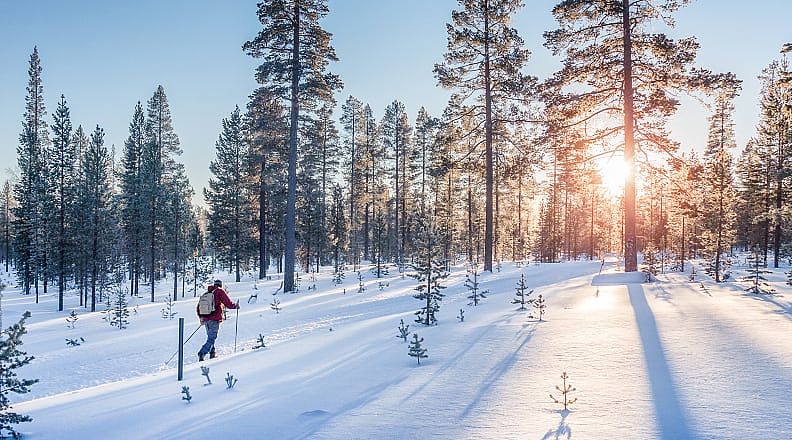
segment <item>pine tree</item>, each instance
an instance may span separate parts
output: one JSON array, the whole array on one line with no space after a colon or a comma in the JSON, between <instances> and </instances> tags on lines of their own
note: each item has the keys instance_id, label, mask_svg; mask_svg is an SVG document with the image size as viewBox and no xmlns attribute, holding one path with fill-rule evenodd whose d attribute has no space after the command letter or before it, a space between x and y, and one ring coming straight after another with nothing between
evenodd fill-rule
<instances>
[{"instance_id":1,"label":"pine tree","mask_svg":"<svg viewBox=\"0 0 792 440\"><path fill-rule=\"evenodd\" d=\"M249 176L247 169L250 158L245 143L245 135L240 110L237 106L228 119L224 118L222 122L223 130L216 144L217 158L210 163L210 169L213 175L204 191L204 197L209 206L208 226L209 240L221 259L234 269L236 282L241 281L241 267L252 254L254 249L253 226L251 222L255 215L253 200L248 191L251 186L247 180Z\"/></svg>"},{"instance_id":2,"label":"pine tree","mask_svg":"<svg viewBox=\"0 0 792 440\"><path fill-rule=\"evenodd\" d=\"M628 172L624 188L624 242L626 271L637 271L635 159L637 148L673 152L678 146L668 138L665 121L674 114L678 105L677 93L697 89L706 89L713 83L714 75L693 66L698 45L694 38L684 38L676 41L661 33L652 33L656 22L673 23L673 14L687 2L674 0L659 2L648 0L594 1L570 0L557 3L552 12L559 24L558 29L545 33L546 45L555 55L566 54L562 67L544 86L550 120L551 132L563 133L573 129L580 131L587 126L586 133L581 136L580 145L584 146L595 140L610 139L623 145L623 156ZM615 139L621 133L621 140Z\"/></svg>"},{"instance_id":3,"label":"pine tree","mask_svg":"<svg viewBox=\"0 0 792 440\"><path fill-rule=\"evenodd\" d=\"M428 358L427 352L429 351L420 344L424 341L424 337L419 339L417 333L413 333L413 338L408 347L408 355L417 359L418 364L420 365L420 360L423 358Z\"/></svg>"},{"instance_id":4,"label":"pine tree","mask_svg":"<svg viewBox=\"0 0 792 440\"><path fill-rule=\"evenodd\" d=\"M270 305L272 310L276 311L276 314L279 314L279 312L281 309L280 305L280 301L278 297L274 297Z\"/></svg>"},{"instance_id":5,"label":"pine tree","mask_svg":"<svg viewBox=\"0 0 792 440\"><path fill-rule=\"evenodd\" d=\"M112 304L112 310L110 314L110 320L109 322L111 326L116 326L120 329L125 329L129 323L129 315L127 293L120 285L115 291L115 297Z\"/></svg>"},{"instance_id":6,"label":"pine tree","mask_svg":"<svg viewBox=\"0 0 792 440\"><path fill-rule=\"evenodd\" d=\"M773 273L772 271L761 268L761 260L758 247L755 247L748 259L749 263L749 276L743 277L740 281L746 281L751 284L745 290L754 294L770 294L775 293L775 289L772 288L764 275Z\"/></svg>"},{"instance_id":7,"label":"pine tree","mask_svg":"<svg viewBox=\"0 0 792 440\"><path fill-rule=\"evenodd\" d=\"M52 254L58 279L58 311L63 311L63 298L68 268L66 267L72 260L72 243L70 239L73 235L72 219L69 205L74 202L76 195L76 167L78 160L76 149L72 142L72 127L69 110L65 98L63 94L53 117L54 122L51 126L53 137L52 148L50 155L53 174L54 219L55 225L54 229L55 241Z\"/></svg>"},{"instance_id":8,"label":"pine tree","mask_svg":"<svg viewBox=\"0 0 792 440\"><path fill-rule=\"evenodd\" d=\"M507 119L506 112L498 112L509 107L516 111L526 99L535 79L521 73L530 53L525 47L515 28L510 27L510 21L521 5L520 0L458 0L461 9L452 12L452 23L447 25L448 47L444 57L444 63L436 65L434 70L440 86L456 90L450 100L458 116L478 116L471 135L476 145L485 144L485 223L484 246L484 270L492 272L494 236L495 160L494 139L498 128L517 121ZM506 136L505 131L498 131L497 136Z\"/></svg>"},{"instance_id":9,"label":"pine tree","mask_svg":"<svg viewBox=\"0 0 792 440\"><path fill-rule=\"evenodd\" d=\"M441 292L445 287L439 283L447 277L444 263L438 258L442 250L442 238L426 218L420 217L417 220L417 233L415 245L416 252L413 259L412 268L417 272L412 277L421 283L415 289L418 293L413 296L424 303L421 309L415 312L417 322L429 326L437 323L436 314L439 309L439 303L445 295Z\"/></svg>"},{"instance_id":10,"label":"pine tree","mask_svg":"<svg viewBox=\"0 0 792 440\"><path fill-rule=\"evenodd\" d=\"M135 107L132 119L129 126L129 135L125 142L122 157L122 169L120 174L121 225L123 229L127 259L129 266L131 278L131 296L139 296L139 284L142 273L143 255L146 225L144 218L144 203L142 166L145 137L145 117L141 103L138 101Z\"/></svg>"},{"instance_id":11,"label":"pine tree","mask_svg":"<svg viewBox=\"0 0 792 440\"><path fill-rule=\"evenodd\" d=\"M12 242L10 233L13 220L12 211L13 213L13 202L14 204L12 185L7 179L3 185L0 196L0 240L2 240L2 247L0 247L2 251L2 260L5 264L5 271L9 272L10 261L13 259L12 250Z\"/></svg>"},{"instance_id":12,"label":"pine tree","mask_svg":"<svg viewBox=\"0 0 792 440\"><path fill-rule=\"evenodd\" d=\"M331 204L329 212L328 224L329 228L329 242L333 255L334 266L335 268L334 272L337 273L341 272L341 256L343 251L346 247L347 241L347 226L344 213L345 209L341 186L336 185L333 190Z\"/></svg>"},{"instance_id":13,"label":"pine tree","mask_svg":"<svg viewBox=\"0 0 792 440\"><path fill-rule=\"evenodd\" d=\"M18 349L23 343L21 337L27 333L25 326L25 320L31 316L30 312L25 312L19 322L0 333L0 436L5 431L13 437L18 439L19 433L13 428L16 424L32 421L32 417L12 412L9 397L9 393L22 394L29 392L29 387L37 383L39 379L19 379L15 370L29 363L35 358Z\"/></svg>"},{"instance_id":14,"label":"pine tree","mask_svg":"<svg viewBox=\"0 0 792 440\"><path fill-rule=\"evenodd\" d=\"M298 128L301 112L310 111L317 102L331 100L332 91L341 87L341 80L335 75L325 71L329 62L338 60L330 43L331 35L319 26L319 20L329 12L325 0L277 0L259 3L257 14L263 28L254 39L244 43L243 50L255 58L265 58L256 73L256 80L267 87L290 107L289 128L289 143L285 239L284 292L292 292L294 285L294 270L296 247L295 237L298 136Z\"/></svg>"},{"instance_id":15,"label":"pine tree","mask_svg":"<svg viewBox=\"0 0 792 440\"><path fill-rule=\"evenodd\" d=\"M477 306L481 299L486 298L485 294L489 292L481 289L479 285L479 279L478 266L476 263L472 263L467 271L466 276L465 286L471 294L466 297L471 300L468 304L469 305Z\"/></svg>"},{"instance_id":16,"label":"pine tree","mask_svg":"<svg viewBox=\"0 0 792 440\"><path fill-rule=\"evenodd\" d=\"M525 291L529 289L525 283L525 279L524 274L521 274L521 277L517 284L515 288L516 292L515 293L516 297L512 299L512 304L520 304L519 310L526 310L526 304L532 304L536 301L533 299L527 299L533 292L533 290Z\"/></svg>"},{"instance_id":17,"label":"pine tree","mask_svg":"<svg viewBox=\"0 0 792 440\"><path fill-rule=\"evenodd\" d=\"M704 202L702 206L701 224L706 248L713 262L715 281L721 283L723 273L722 254L730 249L735 233L736 215L734 209L736 198L731 154L729 150L735 147L733 116L733 100L736 95L736 88L724 89L717 99L714 113L710 118L710 126L707 147L704 156Z\"/></svg>"},{"instance_id":18,"label":"pine tree","mask_svg":"<svg viewBox=\"0 0 792 440\"><path fill-rule=\"evenodd\" d=\"M394 158L393 167L393 184L395 197L393 206L394 220L393 232L395 240L396 262L401 271L406 254L407 232L407 209L409 205L407 201L409 184L407 180L408 161L411 141L411 131L405 109L404 104L398 101L394 101L386 109L381 124L384 145L390 157Z\"/></svg>"},{"instance_id":19,"label":"pine tree","mask_svg":"<svg viewBox=\"0 0 792 440\"><path fill-rule=\"evenodd\" d=\"M145 238L147 250L146 268L149 275L151 302L155 301L154 297L155 283L159 277L160 263L163 258L164 226L168 220L165 212L170 196L167 191L169 187L165 184L173 175L176 165L174 157L181 154L178 137L173 129L171 113L164 89L160 84L147 104L147 113L144 131L145 135L141 156L142 160L140 168L142 184L143 211L141 217L145 222Z\"/></svg>"},{"instance_id":20,"label":"pine tree","mask_svg":"<svg viewBox=\"0 0 792 440\"><path fill-rule=\"evenodd\" d=\"M38 280L45 276L45 219L44 214L49 208L46 204L47 148L49 141L47 126L45 122L46 112L44 102L41 75L42 69L37 49L35 46L29 60L27 95L25 99L26 107L22 122L23 128L17 152L18 167L20 171L20 176L14 187L14 193L17 204L13 211L15 219L14 228L17 274L24 293L30 294L32 284L35 284L38 303Z\"/></svg>"},{"instance_id":21,"label":"pine tree","mask_svg":"<svg viewBox=\"0 0 792 440\"><path fill-rule=\"evenodd\" d=\"M650 243L644 248L643 253L643 262L646 267L646 271L647 271L652 275L656 275L658 270L657 271L658 257L658 251L653 244Z\"/></svg>"},{"instance_id":22,"label":"pine tree","mask_svg":"<svg viewBox=\"0 0 792 440\"><path fill-rule=\"evenodd\" d=\"M363 129L363 104L356 97L350 96L343 105L340 120L346 134L344 157L345 175L349 184L349 216L350 248L353 264L357 264L358 254L358 215L363 181L361 159L363 155L360 146Z\"/></svg>"}]
</instances>

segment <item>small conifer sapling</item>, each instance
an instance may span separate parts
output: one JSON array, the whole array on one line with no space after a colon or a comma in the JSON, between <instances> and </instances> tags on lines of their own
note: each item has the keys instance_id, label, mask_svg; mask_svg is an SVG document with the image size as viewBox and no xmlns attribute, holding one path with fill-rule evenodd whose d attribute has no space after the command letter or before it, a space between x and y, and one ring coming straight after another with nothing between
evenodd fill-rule
<instances>
[{"instance_id":1,"label":"small conifer sapling","mask_svg":"<svg viewBox=\"0 0 792 440\"><path fill-rule=\"evenodd\" d=\"M468 305L477 306L482 299L486 298L487 291L482 291L479 284L479 277L477 264L473 263L467 272L466 277L465 286L468 290L469 294L467 297L470 301Z\"/></svg>"},{"instance_id":2,"label":"small conifer sapling","mask_svg":"<svg viewBox=\"0 0 792 440\"><path fill-rule=\"evenodd\" d=\"M213 383L212 382L209 375L210 371L210 368L206 366L201 366L201 374L206 377L207 383L203 385L210 385Z\"/></svg>"},{"instance_id":3,"label":"small conifer sapling","mask_svg":"<svg viewBox=\"0 0 792 440\"><path fill-rule=\"evenodd\" d=\"M73 329L75 328L76 323L78 319L78 316L75 310L72 310L69 316L66 317L67 327Z\"/></svg>"},{"instance_id":4,"label":"small conifer sapling","mask_svg":"<svg viewBox=\"0 0 792 440\"><path fill-rule=\"evenodd\" d=\"M527 299L533 292L533 290L526 292L527 286L525 283L525 279L524 274L521 274L521 277L516 286L516 294L515 292L516 297L512 299L512 304L519 304L520 306L518 310L526 310L526 304L531 304L536 301L533 299Z\"/></svg>"},{"instance_id":5,"label":"small conifer sapling","mask_svg":"<svg viewBox=\"0 0 792 440\"><path fill-rule=\"evenodd\" d=\"M239 379L234 378L234 376L230 375L230 372L227 372L227 377L226 375L225 380L227 387L228 390L233 389L238 380Z\"/></svg>"},{"instance_id":6,"label":"small conifer sapling","mask_svg":"<svg viewBox=\"0 0 792 440\"><path fill-rule=\"evenodd\" d=\"M407 338L409 335L409 325L405 325L405 324L403 320L401 318L399 328L398 326L399 334L395 337L403 339L404 342L407 342Z\"/></svg>"},{"instance_id":7,"label":"small conifer sapling","mask_svg":"<svg viewBox=\"0 0 792 440\"><path fill-rule=\"evenodd\" d=\"M83 337L79 337L79 338L72 339L70 338L66 338L66 345L69 346L78 346L85 342L84 338Z\"/></svg>"},{"instance_id":8,"label":"small conifer sapling","mask_svg":"<svg viewBox=\"0 0 792 440\"><path fill-rule=\"evenodd\" d=\"M557 398L550 394L551 399L558 404L562 404L566 412L568 410L568 406L576 402L577 398L572 398L569 394L577 389L566 383L569 377L567 373L563 372L561 376L563 382L561 386L556 385L556 389L560 392L562 397Z\"/></svg>"},{"instance_id":9,"label":"small conifer sapling","mask_svg":"<svg viewBox=\"0 0 792 440\"><path fill-rule=\"evenodd\" d=\"M162 318L171 320L179 313L175 311L173 309L174 302L171 296L169 295L164 302L164 306L161 310Z\"/></svg>"},{"instance_id":10,"label":"small conifer sapling","mask_svg":"<svg viewBox=\"0 0 792 440\"><path fill-rule=\"evenodd\" d=\"M464 322L464 310L462 309L460 309L457 318L458 320L459 318L460 322Z\"/></svg>"},{"instance_id":11,"label":"small conifer sapling","mask_svg":"<svg viewBox=\"0 0 792 440\"><path fill-rule=\"evenodd\" d=\"M191 402L192 396L191 397L189 386L182 386L182 390L181 393L183 394L182 399L183 400L187 402L188 404Z\"/></svg>"},{"instance_id":12,"label":"small conifer sapling","mask_svg":"<svg viewBox=\"0 0 792 440\"><path fill-rule=\"evenodd\" d=\"M422 358L428 358L427 351L429 351L420 344L425 340L418 337L417 333L413 333L413 341L410 341L408 355L416 358L419 365Z\"/></svg>"},{"instance_id":13,"label":"small conifer sapling","mask_svg":"<svg viewBox=\"0 0 792 440\"><path fill-rule=\"evenodd\" d=\"M543 316L545 313L545 307L546 309L545 301L542 294L538 294L540 295L534 300L534 308L535 308L538 315L538 317L539 321L543 321Z\"/></svg>"},{"instance_id":14,"label":"small conifer sapling","mask_svg":"<svg viewBox=\"0 0 792 440\"><path fill-rule=\"evenodd\" d=\"M273 300L270 305L272 310L276 311L276 314L279 314L279 312L281 309L280 305L280 301L278 297L277 296L273 298Z\"/></svg>"},{"instance_id":15,"label":"small conifer sapling","mask_svg":"<svg viewBox=\"0 0 792 440\"><path fill-rule=\"evenodd\" d=\"M359 271L358 270L357 275L359 282L359 284L358 293L362 293L365 292L365 285L363 281L363 276L361 272Z\"/></svg>"},{"instance_id":16,"label":"small conifer sapling","mask_svg":"<svg viewBox=\"0 0 792 440\"><path fill-rule=\"evenodd\" d=\"M253 347L251 348L256 349L264 348L266 347L265 342L265 337L260 333L257 338L256 345Z\"/></svg>"}]
</instances>

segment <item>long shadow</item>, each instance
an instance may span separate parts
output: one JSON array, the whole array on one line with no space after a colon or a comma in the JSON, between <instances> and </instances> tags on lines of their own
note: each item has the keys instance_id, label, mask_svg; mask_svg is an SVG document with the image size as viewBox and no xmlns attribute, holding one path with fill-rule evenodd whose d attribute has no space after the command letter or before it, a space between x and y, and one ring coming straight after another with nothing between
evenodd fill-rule
<instances>
[{"instance_id":1,"label":"long shadow","mask_svg":"<svg viewBox=\"0 0 792 440\"><path fill-rule=\"evenodd\" d=\"M570 412L567 410L562 410L558 413L562 416L558 426L554 429L550 429L540 440L570 440L572 437L572 429L568 423L566 423L566 419Z\"/></svg>"},{"instance_id":2,"label":"long shadow","mask_svg":"<svg viewBox=\"0 0 792 440\"><path fill-rule=\"evenodd\" d=\"M656 322L653 314L647 303L642 285L637 284L627 284L631 304L634 310L648 371L657 421L663 439L675 440L696 439L695 435L690 428L677 394L669 369L668 364L658 332Z\"/></svg>"}]
</instances>

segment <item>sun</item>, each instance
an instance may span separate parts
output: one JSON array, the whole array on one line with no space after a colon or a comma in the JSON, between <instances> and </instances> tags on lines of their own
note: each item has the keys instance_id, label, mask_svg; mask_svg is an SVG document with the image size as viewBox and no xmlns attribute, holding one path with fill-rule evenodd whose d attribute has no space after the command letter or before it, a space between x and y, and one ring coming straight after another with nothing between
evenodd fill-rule
<instances>
[{"instance_id":1,"label":"sun","mask_svg":"<svg viewBox=\"0 0 792 440\"><path fill-rule=\"evenodd\" d=\"M629 174L629 171L622 157L611 157L607 158L604 158L598 161L598 165L600 172L603 186L606 188L612 197L616 197L622 195L624 190L624 183L626 178Z\"/></svg>"}]
</instances>

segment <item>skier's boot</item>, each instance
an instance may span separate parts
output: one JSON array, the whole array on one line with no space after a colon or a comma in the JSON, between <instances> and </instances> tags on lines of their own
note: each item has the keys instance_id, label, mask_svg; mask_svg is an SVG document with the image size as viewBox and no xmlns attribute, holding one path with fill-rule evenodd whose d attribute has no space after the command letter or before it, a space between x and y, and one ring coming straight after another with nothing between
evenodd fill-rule
<instances>
[{"instance_id":1,"label":"skier's boot","mask_svg":"<svg viewBox=\"0 0 792 440\"><path fill-rule=\"evenodd\" d=\"M204 354L198 353L199 362L200 362L204 361Z\"/></svg>"},{"instance_id":2,"label":"skier's boot","mask_svg":"<svg viewBox=\"0 0 792 440\"><path fill-rule=\"evenodd\" d=\"M210 351L209 355L210 353L210 359L212 359L216 358L216 353L214 349L214 348Z\"/></svg>"}]
</instances>

